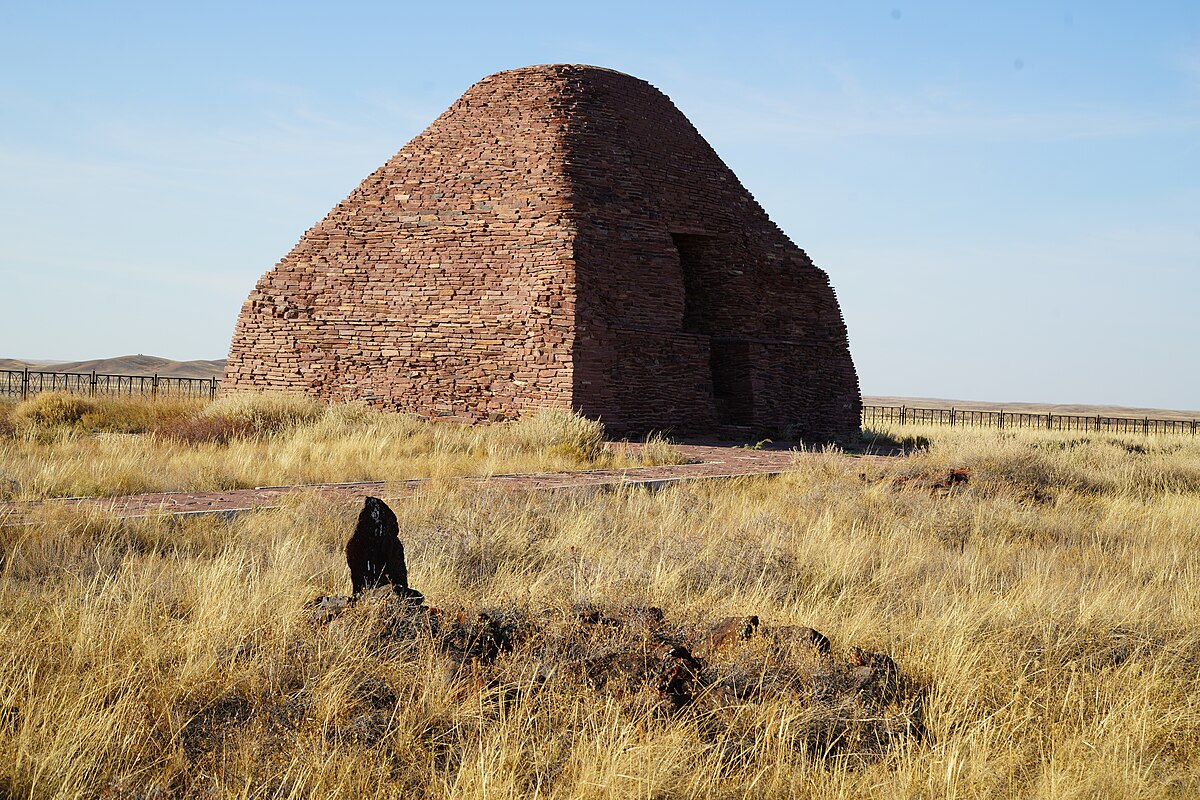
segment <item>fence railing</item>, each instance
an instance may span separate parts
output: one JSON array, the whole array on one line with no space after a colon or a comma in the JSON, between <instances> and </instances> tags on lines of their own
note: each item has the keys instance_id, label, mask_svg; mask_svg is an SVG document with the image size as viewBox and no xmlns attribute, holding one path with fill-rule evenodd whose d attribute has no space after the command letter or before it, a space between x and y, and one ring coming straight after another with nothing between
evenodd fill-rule
<instances>
[{"instance_id":1,"label":"fence railing","mask_svg":"<svg viewBox=\"0 0 1200 800\"><path fill-rule=\"evenodd\" d=\"M12 397L24 399L43 391L55 391L94 396L143 396L200 399L215 399L221 383L217 378L193 378L152 375L118 375L93 372L86 373L53 372L27 370L0 370L0 397Z\"/></svg>"},{"instance_id":2,"label":"fence railing","mask_svg":"<svg viewBox=\"0 0 1200 800\"><path fill-rule=\"evenodd\" d=\"M1198 432L1198 419L1140 418L1092 415L997 411L953 408L926 408L905 406L863 405L862 422L864 427L893 424L939 425L1005 428L1034 428L1048 430L1152 434L1185 434L1196 436ZM120 375L97 373L70 373L27 370L0 370L0 397L27 398L42 391L56 391L95 396L143 396L200 399L215 399L220 389L220 380L216 378L192 378L152 375Z\"/></svg>"},{"instance_id":3,"label":"fence railing","mask_svg":"<svg viewBox=\"0 0 1200 800\"><path fill-rule=\"evenodd\" d=\"M1120 417L1104 415L1085 415L999 411L947 408L920 408L904 406L873 406L863 405L862 426L868 427L884 424L904 424L990 427L999 429L1014 428L1037 428L1049 430L1150 434L1182 434L1197 435L1198 424L1196 419L1172 419Z\"/></svg>"}]
</instances>

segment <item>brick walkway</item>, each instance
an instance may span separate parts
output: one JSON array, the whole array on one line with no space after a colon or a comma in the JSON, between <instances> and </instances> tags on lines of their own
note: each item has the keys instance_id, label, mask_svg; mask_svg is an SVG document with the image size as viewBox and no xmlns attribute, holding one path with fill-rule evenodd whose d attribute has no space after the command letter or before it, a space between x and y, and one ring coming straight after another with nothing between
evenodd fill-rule
<instances>
[{"instance_id":1,"label":"brick walkway","mask_svg":"<svg viewBox=\"0 0 1200 800\"><path fill-rule=\"evenodd\" d=\"M549 473L529 473L457 478L459 482L489 490L545 490L621 486L657 486L672 482L693 479L772 475L789 471L805 453L788 450L752 450L738 447L707 445L675 445L693 464ZM51 506L88 508L122 517L133 517L164 513L176 515L212 513L228 513L276 507L286 495L300 491L316 491L336 497L357 498L368 496L396 499L413 494L429 483L427 479L414 480L298 485L209 492L169 492L109 497L63 498L35 501L0 503L0 523L13 521L40 507Z\"/></svg>"}]
</instances>

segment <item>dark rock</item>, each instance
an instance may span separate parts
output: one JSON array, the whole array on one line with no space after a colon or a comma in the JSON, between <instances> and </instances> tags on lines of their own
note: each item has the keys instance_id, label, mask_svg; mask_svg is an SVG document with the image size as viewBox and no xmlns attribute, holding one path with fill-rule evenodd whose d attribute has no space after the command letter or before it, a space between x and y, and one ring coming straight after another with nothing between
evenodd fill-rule
<instances>
[{"instance_id":1,"label":"dark rock","mask_svg":"<svg viewBox=\"0 0 1200 800\"><path fill-rule=\"evenodd\" d=\"M814 648L823 655L828 655L831 651L830 641L825 635L813 628L804 626L777 626L766 629L766 635L770 636L777 646L783 646L793 642L806 644Z\"/></svg>"},{"instance_id":2,"label":"dark rock","mask_svg":"<svg viewBox=\"0 0 1200 800\"><path fill-rule=\"evenodd\" d=\"M387 682L379 678L367 675L358 677L355 681L352 693L356 700L373 709L380 710L386 710L392 708L397 703L397 695Z\"/></svg>"},{"instance_id":3,"label":"dark rock","mask_svg":"<svg viewBox=\"0 0 1200 800\"><path fill-rule=\"evenodd\" d=\"M642 606L630 609L628 615L631 620L642 622L649 625L656 625L662 623L664 619L664 613L661 608L653 606Z\"/></svg>"},{"instance_id":4,"label":"dark rock","mask_svg":"<svg viewBox=\"0 0 1200 800\"><path fill-rule=\"evenodd\" d=\"M670 703L674 709L679 709L690 703L702 688L701 678L702 662L685 647L679 646L664 646L659 652L659 664L654 683L655 687L661 696Z\"/></svg>"},{"instance_id":5,"label":"dark rock","mask_svg":"<svg viewBox=\"0 0 1200 800\"><path fill-rule=\"evenodd\" d=\"M510 652L526 632L524 621L496 612L484 612L478 614L475 620L467 621L461 617L456 621L443 625L442 645L449 653L463 660L473 659L485 664L493 662L502 652Z\"/></svg>"},{"instance_id":6,"label":"dark rock","mask_svg":"<svg viewBox=\"0 0 1200 800\"><path fill-rule=\"evenodd\" d=\"M898 476L891 482L894 489L914 488L931 492L935 494L951 494L965 488L970 481L972 473L970 468L961 467L949 470L945 473L936 474L925 472Z\"/></svg>"},{"instance_id":7,"label":"dark rock","mask_svg":"<svg viewBox=\"0 0 1200 800\"><path fill-rule=\"evenodd\" d=\"M382 586L391 586L397 595L418 603L424 600L421 593L409 588L404 548L398 537L399 530L397 518L392 510L379 498L367 497L353 533L346 545L345 551L351 575L353 593L357 596L367 589Z\"/></svg>"},{"instance_id":8,"label":"dark rock","mask_svg":"<svg viewBox=\"0 0 1200 800\"><path fill-rule=\"evenodd\" d=\"M395 595L402 600L412 605L422 606L424 602L424 596L422 592L408 587L402 587L393 585L392 590Z\"/></svg>"},{"instance_id":9,"label":"dark rock","mask_svg":"<svg viewBox=\"0 0 1200 800\"><path fill-rule=\"evenodd\" d=\"M389 640L408 640L423 636L435 635L437 619L422 603L423 597L418 593L413 597L396 592L394 587L386 585L366 590L354 599L354 606L360 611L352 619L354 624L370 624L378 638ZM350 618L343 615L343 620Z\"/></svg>"},{"instance_id":10,"label":"dark rock","mask_svg":"<svg viewBox=\"0 0 1200 800\"><path fill-rule=\"evenodd\" d=\"M580 676L591 686L598 689L607 686L609 682L619 678L634 677L645 671L646 664L643 658L639 664L636 655L620 651L611 651L604 653L568 662L567 669L573 674Z\"/></svg>"},{"instance_id":11,"label":"dark rock","mask_svg":"<svg viewBox=\"0 0 1200 800\"><path fill-rule=\"evenodd\" d=\"M329 622L353 605L354 597L344 596L328 596L315 599L307 604L311 618L319 624L324 624Z\"/></svg>"},{"instance_id":12,"label":"dark rock","mask_svg":"<svg viewBox=\"0 0 1200 800\"><path fill-rule=\"evenodd\" d=\"M737 617L725 617L713 624L702 641L701 648L703 652L709 655L735 643L747 640L754 636L761 623L757 615Z\"/></svg>"},{"instance_id":13,"label":"dark rock","mask_svg":"<svg viewBox=\"0 0 1200 800\"><path fill-rule=\"evenodd\" d=\"M574 610L576 618L582 623L586 625L603 625L613 627L617 627L622 624L621 620L615 617L606 616L604 612L598 608L590 604L581 604L576 606Z\"/></svg>"},{"instance_id":14,"label":"dark rock","mask_svg":"<svg viewBox=\"0 0 1200 800\"><path fill-rule=\"evenodd\" d=\"M178 735L178 740L187 759L196 760L205 754L218 752L241 731L253 716L254 706L251 700L238 691L230 690L200 707L190 714Z\"/></svg>"},{"instance_id":15,"label":"dark rock","mask_svg":"<svg viewBox=\"0 0 1200 800\"><path fill-rule=\"evenodd\" d=\"M852 667L850 685L852 690L859 694L884 703L890 702L900 692L901 674L893 659L885 653L868 651L853 646L850 650L850 662Z\"/></svg>"},{"instance_id":16,"label":"dark rock","mask_svg":"<svg viewBox=\"0 0 1200 800\"><path fill-rule=\"evenodd\" d=\"M662 609L652 606L635 606L618 609L610 615L593 605L585 603L577 605L574 609L575 616L582 623L586 625L599 625L612 627L633 626L648 627L652 628L662 623L664 616Z\"/></svg>"},{"instance_id":17,"label":"dark rock","mask_svg":"<svg viewBox=\"0 0 1200 800\"><path fill-rule=\"evenodd\" d=\"M933 481L930 490L936 494L949 494L957 492L966 487L971 477L971 470L967 468L956 468L950 470L938 480Z\"/></svg>"}]
</instances>

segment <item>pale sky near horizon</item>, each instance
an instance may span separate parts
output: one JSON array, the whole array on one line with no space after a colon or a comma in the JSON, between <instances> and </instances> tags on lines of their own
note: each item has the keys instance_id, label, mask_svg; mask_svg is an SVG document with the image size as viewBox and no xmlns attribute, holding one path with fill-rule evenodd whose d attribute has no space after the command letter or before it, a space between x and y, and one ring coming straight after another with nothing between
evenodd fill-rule
<instances>
[{"instance_id":1,"label":"pale sky near horizon","mask_svg":"<svg viewBox=\"0 0 1200 800\"><path fill-rule=\"evenodd\" d=\"M257 280L322 216L481 77L499 70L554 61L597 64L642 77L670 96L787 234L829 274L844 312L863 390L866 394L1200 408L1200 3L890 2L690 3L397 3L155 3L9 3L0 12L0 357L71 360L143 353L183 359L224 357L240 305Z\"/></svg>"}]
</instances>

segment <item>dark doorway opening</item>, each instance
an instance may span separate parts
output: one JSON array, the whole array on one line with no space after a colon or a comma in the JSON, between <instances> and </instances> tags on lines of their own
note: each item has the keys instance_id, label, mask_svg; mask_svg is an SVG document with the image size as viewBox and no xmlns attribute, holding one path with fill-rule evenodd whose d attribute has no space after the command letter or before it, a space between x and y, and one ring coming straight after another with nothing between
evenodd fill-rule
<instances>
[{"instance_id":1,"label":"dark doorway opening","mask_svg":"<svg viewBox=\"0 0 1200 800\"><path fill-rule=\"evenodd\" d=\"M712 339L710 343L710 365L714 399L718 420L722 425L751 425L754 418L754 402L751 371L750 344L744 341Z\"/></svg>"},{"instance_id":2,"label":"dark doorway opening","mask_svg":"<svg viewBox=\"0 0 1200 800\"><path fill-rule=\"evenodd\" d=\"M713 237L699 235L672 233L671 237L679 258L682 273L684 293L684 309L682 330L687 333L712 335L713 316L713 291L716 287L711 285L717 277L718 272L713 263L714 245Z\"/></svg>"},{"instance_id":3,"label":"dark doorway opening","mask_svg":"<svg viewBox=\"0 0 1200 800\"><path fill-rule=\"evenodd\" d=\"M724 259L720 240L715 237L692 234L672 233L671 238L679 256L684 292L683 332L709 337L709 377L718 423L724 425L751 425L754 417L750 343L727 336L731 331L721 331L720 303L723 297Z\"/></svg>"}]
</instances>

